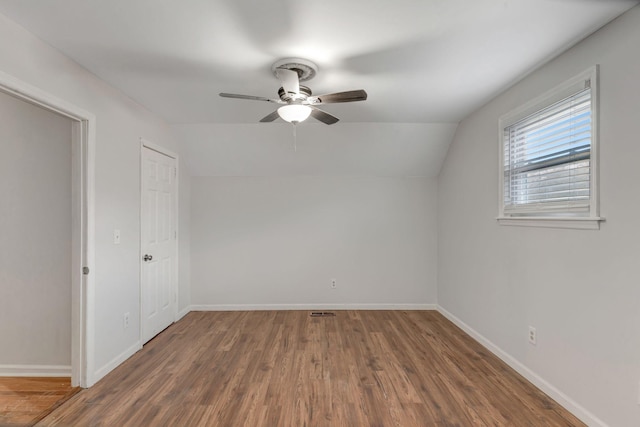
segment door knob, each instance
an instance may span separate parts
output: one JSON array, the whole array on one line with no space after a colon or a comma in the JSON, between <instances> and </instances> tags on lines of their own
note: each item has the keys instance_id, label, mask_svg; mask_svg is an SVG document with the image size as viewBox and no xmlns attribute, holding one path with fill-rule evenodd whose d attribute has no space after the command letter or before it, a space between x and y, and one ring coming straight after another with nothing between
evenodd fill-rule
<instances>
[{"instance_id":1,"label":"door knob","mask_svg":"<svg viewBox=\"0 0 640 427\"><path fill-rule=\"evenodd\" d=\"M145 254L143 258L144 261L151 261L153 258L153 256L148 254Z\"/></svg>"}]
</instances>

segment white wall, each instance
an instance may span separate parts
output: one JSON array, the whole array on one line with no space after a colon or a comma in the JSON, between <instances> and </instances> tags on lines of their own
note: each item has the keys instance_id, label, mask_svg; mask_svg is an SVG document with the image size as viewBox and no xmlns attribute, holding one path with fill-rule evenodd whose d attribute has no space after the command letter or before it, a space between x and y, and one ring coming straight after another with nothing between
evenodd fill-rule
<instances>
[{"instance_id":1,"label":"white wall","mask_svg":"<svg viewBox=\"0 0 640 427\"><path fill-rule=\"evenodd\" d=\"M0 367L13 373L22 365L51 366L54 371L64 367L70 374L71 358L71 153L72 124L71 120L0 92L0 95L0 209L0 343Z\"/></svg>"},{"instance_id":2,"label":"white wall","mask_svg":"<svg viewBox=\"0 0 640 427\"><path fill-rule=\"evenodd\" d=\"M632 10L531 75L460 123L439 177L438 299L439 304L572 400L585 419L595 425L598 417L610 426L640 426L639 384L640 380L640 290L637 267L640 256L640 200L638 196L640 145L637 128L640 111L640 56L638 48L640 37L640 6ZM600 85L601 213L607 219L599 231L589 231L498 226L495 219L498 211L498 117L595 64L601 64ZM538 329L538 345L533 346L527 343L527 329L530 324Z\"/></svg>"},{"instance_id":3,"label":"white wall","mask_svg":"<svg viewBox=\"0 0 640 427\"><path fill-rule=\"evenodd\" d=\"M293 176L289 177L192 177L192 279L192 304L209 308L296 307L382 306L423 305L436 303L436 182L434 178ZM329 289L332 278L337 279L337 290Z\"/></svg>"},{"instance_id":4,"label":"white wall","mask_svg":"<svg viewBox=\"0 0 640 427\"><path fill-rule=\"evenodd\" d=\"M330 126L316 122L311 119L296 127L297 138L293 138L293 125L284 122L245 124L193 124L171 125L179 140L193 176L297 176L302 175L345 176L437 176L457 125L453 123L340 123Z\"/></svg>"},{"instance_id":5,"label":"white wall","mask_svg":"<svg viewBox=\"0 0 640 427\"><path fill-rule=\"evenodd\" d=\"M0 14L0 70L94 114L97 119L96 175L95 180L96 199L95 203L96 265L91 268L95 275L95 366L94 379L105 374L139 346L140 214L140 136L177 152L170 130L161 120L130 99ZM116 227L121 230L121 245L113 245L113 231ZM130 329L123 329L123 315L126 311L131 314ZM188 253L181 253L181 261L188 266Z\"/></svg>"},{"instance_id":6,"label":"white wall","mask_svg":"<svg viewBox=\"0 0 640 427\"><path fill-rule=\"evenodd\" d=\"M180 317L188 313L191 301L191 263L190 259L191 247L191 179L188 168L181 156L179 167L179 202L178 221L179 243L179 262L178 295L178 310Z\"/></svg>"}]
</instances>

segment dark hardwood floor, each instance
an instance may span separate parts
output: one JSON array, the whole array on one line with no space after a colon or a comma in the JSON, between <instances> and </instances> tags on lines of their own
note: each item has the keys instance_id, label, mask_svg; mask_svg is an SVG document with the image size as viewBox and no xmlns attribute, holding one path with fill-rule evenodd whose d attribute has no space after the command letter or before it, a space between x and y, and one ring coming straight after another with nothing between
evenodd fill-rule
<instances>
[{"instance_id":1,"label":"dark hardwood floor","mask_svg":"<svg viewBox=\"0 0 640 427\"><path fill-rule=\"evenodd\" d=\"M335 317L310 317L309 312L291 311L263 312L193 312L163 332L140 351L90 389L83 390L40 422L40 426L291 426L483 426L579 426L583 424L438 313L431 311L337 311Z\"/></svg>"}]
</instances>

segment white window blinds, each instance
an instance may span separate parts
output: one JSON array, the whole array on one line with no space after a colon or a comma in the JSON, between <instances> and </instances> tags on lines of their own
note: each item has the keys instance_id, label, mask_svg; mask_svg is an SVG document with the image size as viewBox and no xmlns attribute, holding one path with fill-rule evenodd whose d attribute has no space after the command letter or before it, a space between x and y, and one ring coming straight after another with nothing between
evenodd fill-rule
<instances>
[{"instance_id":1,"label":"white window blinds","mask_svg":"<svg viewBox=\"0 0 640 427\"><path fill-rule=\"evenodd\" d=\"M586 80L583 89L564 99L538 111L508 126L503 129L504 189L504 215L527 214L589 211L590 203L592 128L592 92L590 80Z\"/></svg>"}]
</instances>

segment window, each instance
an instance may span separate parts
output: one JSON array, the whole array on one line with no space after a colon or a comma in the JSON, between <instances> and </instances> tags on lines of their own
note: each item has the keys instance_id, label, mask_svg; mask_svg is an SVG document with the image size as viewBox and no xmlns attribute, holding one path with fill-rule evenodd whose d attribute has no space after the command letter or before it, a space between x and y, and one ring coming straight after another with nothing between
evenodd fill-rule
<instances>
[{"instance_id":1,"label":"window","mask_svg":"<svg viewBox=\"0 0 640 427\"><path fill-rule=\"evenodd\" d=\"M576 228L598 228L597 181L597 67L587 71L518 109L507 114L500 119L500 196L499 219L501 223L511 225L529 225Z\"/></svg>"}]
</instances>

